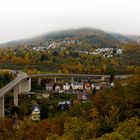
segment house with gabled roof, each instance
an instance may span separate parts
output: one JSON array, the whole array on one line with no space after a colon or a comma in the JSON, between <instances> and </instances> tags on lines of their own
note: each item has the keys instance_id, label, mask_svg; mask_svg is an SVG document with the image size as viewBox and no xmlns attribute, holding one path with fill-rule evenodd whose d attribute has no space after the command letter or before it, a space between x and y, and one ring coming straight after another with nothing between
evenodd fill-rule
<instances>
[{"instance_id":1,"label":"house with gabled roof","mask_svg":"<svg viewBox=\"0 0 140 140\"><path fill-rule=\"evenodd\" d=\"M38 104L36 103L35 102L31 109L31 120L36 121L40 120L40 108Z\"/></svg>"},{"instance_id":2,"label":"house with gabled roof","mask_svg":"<svg viewBox=\"0 0 140 140\"><path fill-rule=\"evenodd\" d=\"M46 85L46 90L48 91L52 91L53 89L53 85L55 84L54 80L47 82Z\"/></svg>"},{"instance_id":3,"label":"house with gabled roof","mask_svg":"<svg viewBox=\"0 0 140 140\"><path fill-rule=\"evenodd\" d=\"M81 82L73 82L72 81L71 86L73 90L79 90L77 89L82 90L83 88L83 83Z\"/></svg>"},{"instance_id":4,"label":"house with gabled roof","mask_svg":"<svg viewBox=\"0 0 140 140\"><path fill-rule=\"evenodd\" d=\"M89 81L85 81L83 85L83 89L87 90L91 90L91 82Z\"/></svg>"}]
</instances>

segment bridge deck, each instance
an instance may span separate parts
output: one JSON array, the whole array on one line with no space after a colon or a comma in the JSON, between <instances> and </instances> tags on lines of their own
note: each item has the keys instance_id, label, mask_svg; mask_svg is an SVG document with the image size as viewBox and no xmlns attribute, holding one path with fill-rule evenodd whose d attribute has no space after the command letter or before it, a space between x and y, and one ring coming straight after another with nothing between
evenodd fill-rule
<instances>
[{"instance_id":1,"label":"bridge deck","mask_svg":"<svg viewBox=\"0 0 140 140\"><path fill-rule=\"evenodd\" d=\"M78 77L80 78L85 77L94 78L101 77L108 78L111 76L109 75L101 75L87 74L38 74L34 75L30 75L29 77L32 77L30 78L35 77ZM115 75L115 78L125 79L126 78L130 76L131 75Z\"/></svg>"}]
</instances>

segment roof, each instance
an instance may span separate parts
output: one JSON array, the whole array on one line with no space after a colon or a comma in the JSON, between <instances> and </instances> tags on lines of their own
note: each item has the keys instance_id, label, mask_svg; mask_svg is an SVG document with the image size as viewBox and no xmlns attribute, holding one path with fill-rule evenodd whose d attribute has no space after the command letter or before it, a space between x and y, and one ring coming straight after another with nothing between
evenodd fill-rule
<instances>
[{"instance_id":1,"label":"roof","mask_svg":"<svg viewBox=\"0 0 140 140\"><path fill-rule=\"evenodd\" d=\"M91 83L89 82L84 82L84 86L89 87L91 86Z\"/></svg>"},{"instance_id":2,"label":"roof","mask_svg":"<svg viewBox=\"0 0 140 140\"><path fill-rule=\"evenodd\" d=\"M38 109L40 112L40 108L38 104L36 103L32 106L31 110L33 113L33 111Z\"/></svg>"},{"instance_id":3,"label":"roof","mask_svg":"<svg viewBox=\"0 0 140 140\"><path fill-rule=\"evenodd\" d=\"M71 84L76 85L83 85L83 83L79 82L74 82Z\"/></svg>"},{"instance_id":4,"label":"roof","mask_svg":"<svg viewBox=\"0 0 140 140\"><path fill-rule=\"evenodd\" d=\"M40 112L39 108L37 107L35 107L33 111L36 112Z\"/></svg>"}]
</instances>

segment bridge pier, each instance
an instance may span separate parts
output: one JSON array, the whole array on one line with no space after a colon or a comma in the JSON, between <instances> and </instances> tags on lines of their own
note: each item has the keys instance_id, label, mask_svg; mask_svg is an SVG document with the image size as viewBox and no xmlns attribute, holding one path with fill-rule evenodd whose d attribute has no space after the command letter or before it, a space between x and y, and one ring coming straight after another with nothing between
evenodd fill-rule
<instances>
[{"instance_id":1,"label":"bridge pier","mask_svg":"<svg viewBox=\"0 0 140 140\"><path fill-rule=\"evenodd\" d=\"M4 122L4 97L0 97L0 127L2 127Z\"/></svg>"},{"instance_id":2,"label":"bridge pier","mask_svg":"<svg viewBox=\"0 0 140 140\"><path fill-rule=\"evenodd\" d=\"M27 75L21 72L18 72L21 74L18 74L17 78L16 78L12 81L2 88L0 90L0 127L3 127L4 125L4 100L5 95L10 91L13 90L14 94L13 92L14 96L13 98L14 100L14 105L17 106L18 106L18 94L25 92L29 92L31 89L31 78L29 77L27 77Z\"/></svg>"},{"instance_id":3,"label":"bridge pier","mask_svg":"<svg viewBox=\"0 0 140 140\"><path fill-rule=\"evenodd\" d=\"M41 86L41 77L39 77L37 82L38 86Z\"/></svg>"},{"instance_id":4,"label":"bridge pier","mask_svg":"<svg viewBox=\"0 0 140 140\"><path fill-rule=\"evenodd\" d=\"M103 76L101 76L101 80L104 81L105 81L105 77Z\"/></svg>"},{"instance_id":5,"label":"bridge pier","mask_svg":"<svg viewBox=\"0 0 140 140\"><path fill-rule=\"evenodd\" d=\"M57 80L56 75L54 78L54 81L56 84Z\"/></svg>"},{"instance_id":6,"label":"bridge pier","mask_svg":"<svg viewBox=\"0 0 140 140\"><path fill-rule=\"evenodd\" d=\"M15 85L14 92L14 105L17 106L18 106L18 99L19 89L18 84L16 87Z\"/></svg>"},{"instance_id":7,"label":"bridge pier","mask_svg":"<svg viewBox=\"0 0 140 140\"><path fill-rule=\"evenodd\" d=\"M71 78L71 83L75 82L74 81L74 78L72 76Z\"/></svg>"}]
</instances>

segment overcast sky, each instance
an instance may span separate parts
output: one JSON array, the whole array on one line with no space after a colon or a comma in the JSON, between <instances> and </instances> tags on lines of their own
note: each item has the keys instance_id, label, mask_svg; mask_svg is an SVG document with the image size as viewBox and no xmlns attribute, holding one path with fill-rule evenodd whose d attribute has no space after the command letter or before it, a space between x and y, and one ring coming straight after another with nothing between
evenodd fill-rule
<instances>
[{"instance_id":1,"label":"overcast sky","mask_svg":"<svg viewBox=\"0 0 140 140\"><path fill-rule=\"evenodd\" d=\"M31 37L48 32L57 30L74 28L89 27L97 28L102 29L106 31L117 32L125 34L140 34L140 0L0 0L0 43L4 42L18 39Z\"/></svg>"}]
</instances>

